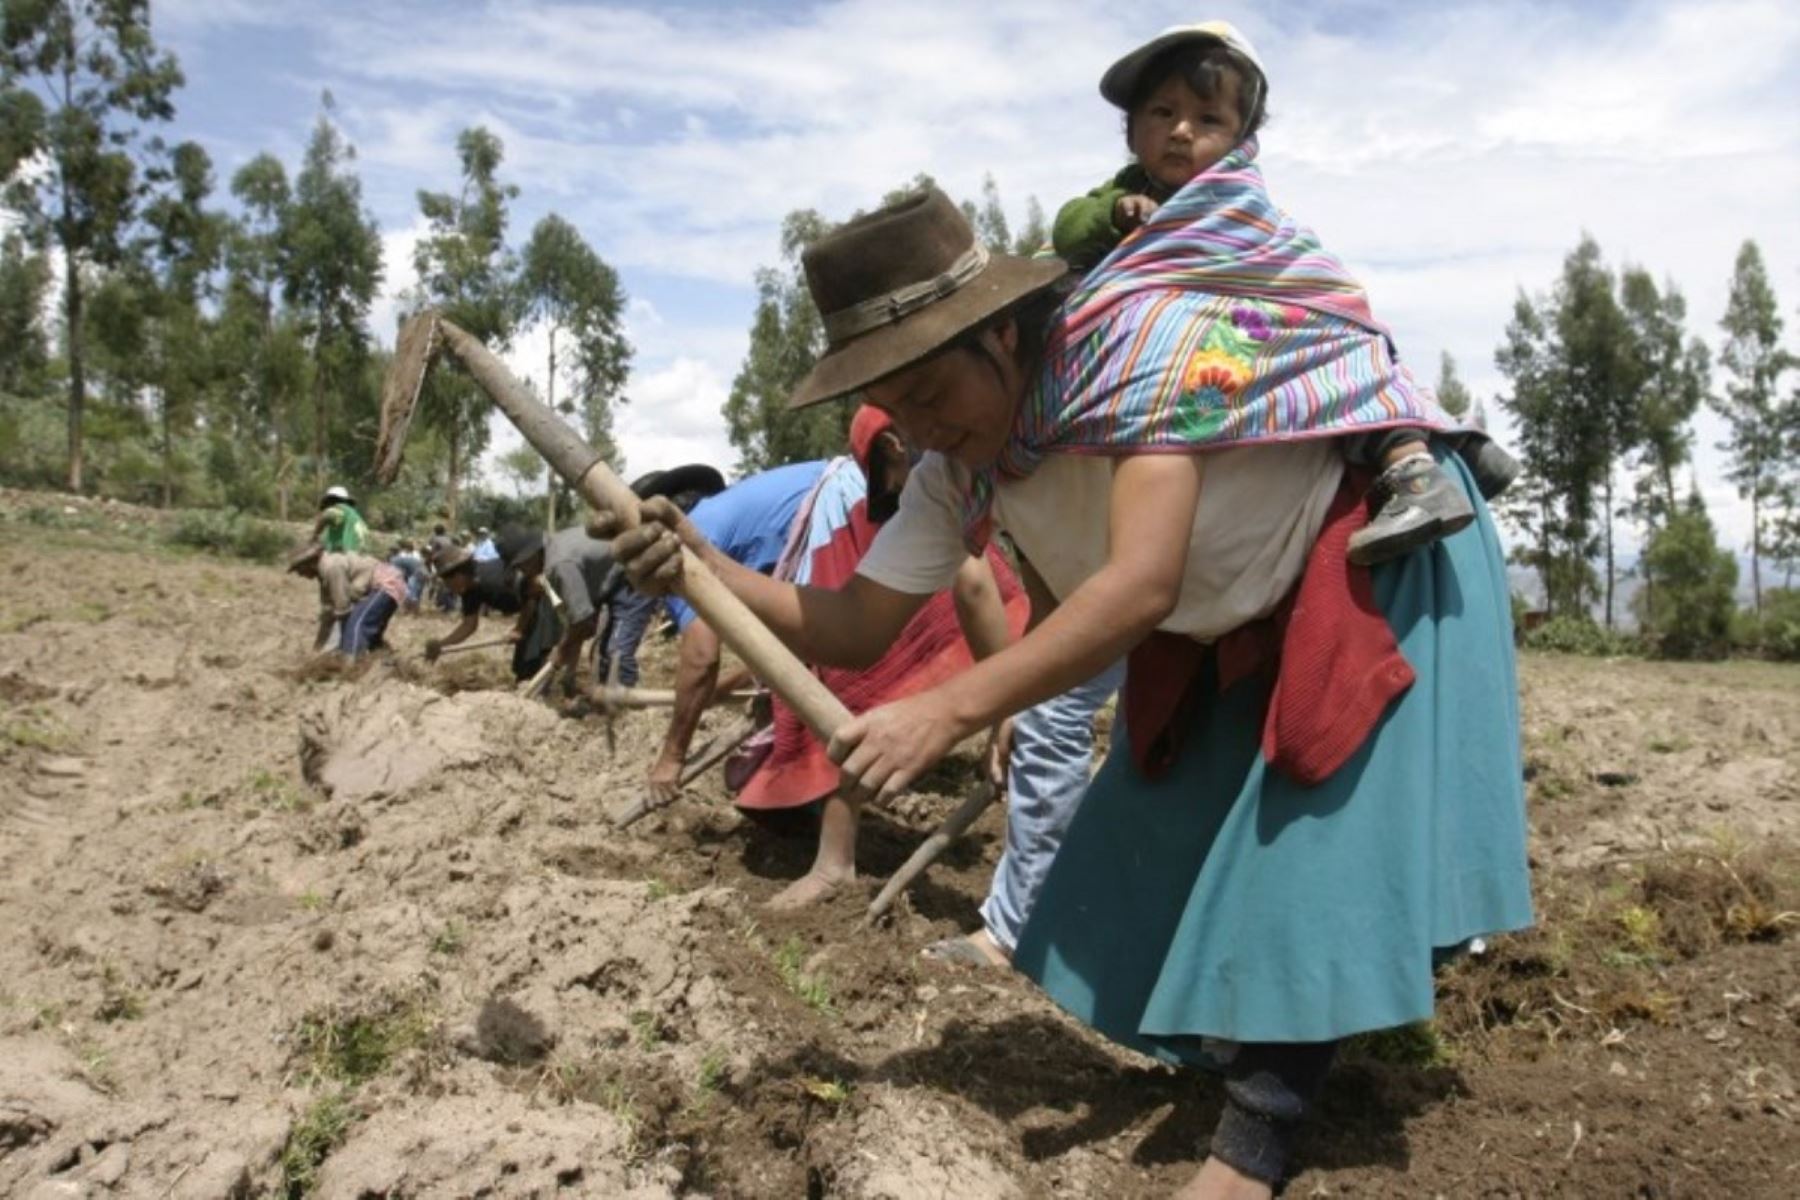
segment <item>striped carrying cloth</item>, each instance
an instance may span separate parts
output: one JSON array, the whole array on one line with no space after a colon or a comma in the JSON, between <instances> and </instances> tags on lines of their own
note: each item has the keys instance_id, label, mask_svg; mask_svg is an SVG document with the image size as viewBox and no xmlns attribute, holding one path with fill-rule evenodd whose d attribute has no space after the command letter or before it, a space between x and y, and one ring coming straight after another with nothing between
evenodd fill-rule
<instances>
[{"instance_id":1,"label":"striped carrying cloth","mask_svg":"<svg viewBox=\"0 0 1800 1200\"><path fill-rule=\"evenodd\" d=\"M1036 379L1022 403L1008 444L995 465L975 474L964 508L964 536L972 551L987 543L994 486L999 478L1028 476L1048 453L1188 453L1250 443L1355 434L1402 425L1451 430L1458 425L1399 361L1389 333L1372 315L1364 290L1312 232L1273 205L1255 158L1259 147L1252 137L1184 187L1094 269L1057 313Z\"/></svg>"}]
</instances>

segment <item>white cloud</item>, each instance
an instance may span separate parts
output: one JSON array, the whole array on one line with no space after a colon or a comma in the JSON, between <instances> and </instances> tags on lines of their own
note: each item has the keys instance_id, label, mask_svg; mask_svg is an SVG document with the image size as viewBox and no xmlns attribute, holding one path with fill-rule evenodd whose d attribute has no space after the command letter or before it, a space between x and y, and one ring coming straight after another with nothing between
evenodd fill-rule
<instances>
[{"instance_id":1,"label":"white cloud","mask_svg":"<svg viewBox=\"0 0 1800 1200\"><path fill-rule=\"evenodd\" d=\"M718 413L729 392L729 375L720 371L717 365L697 358L679 358L662 368L635 376L627 390L629 402L615 413L615 432L626 454L631 475L692 462L706 462L728 472L736 458Z\"/></svg>"},{"instance_id":2,"label":"white cloud","mask_svg":"<svg viewBox=\"0 0 1800 1200\"><path fill-rule=\"evenodd\" d=\"M1029 194L1054 207L1116 169L1123 157L1118 118L1096 95L1095 81L1111 58L1166 24L1194 19L1190 4L1160 0L1125 9L1075 1L841 0L771 13L760 7L521 3L459 9L452 20L421 0L274 8L247 0L212 6L181 0L174 13L189 24L284 20L296 26L337 99L384 221L409 230L387 237L390 291L409 280L414 188L450 186L457 129L485 122L507 142L506 177L521 183L520 222L553 207L577 224L638 296L626 322L640 354L619 431L635 470L685 456L730 462L716 410L744 348L745 283L774 254L781 216L803 206L843 217L922 169L964 197L991 171L1017 214ZM1492 2L1434 6L1218 4L1255 40L1270 69L1274 118L1262 142L1273 193L1369 282L1374 303L1423 375L1447 349L1479 398L1501 388L1491 359L1518 289L1547 289L1583 231L1592 232L1613 264L1638 263L1683 288L1693 331L1714 344L1736 245L1758 239L1789 318L1800 295L1800 226L1792 218L1800 183L1800 8L1775 0L1640 0L1617 6ZM1721 525L1741 543L1748 521L1718 471L1716 423L1702 422L1700 466ZM711 287L740 305L686 303L688 290Z\"/></svg>"}]
</instances>

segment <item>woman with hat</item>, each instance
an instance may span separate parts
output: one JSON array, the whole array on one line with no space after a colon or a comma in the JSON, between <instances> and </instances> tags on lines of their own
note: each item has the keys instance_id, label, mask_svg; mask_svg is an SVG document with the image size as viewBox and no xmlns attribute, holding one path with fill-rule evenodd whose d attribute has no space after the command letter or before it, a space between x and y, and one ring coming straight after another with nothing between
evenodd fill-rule
<instances>
[{"instance_id":1,"label":"woman with hat","mask_svg":"<svg viewBox=\"0 0 1800 1200\"><path fill-rule=\"evenodd\" d=\"M447 538L431 559L433 571L453 603L460 607L461 619L446 637L430 639L424 644L427 661L436 661L444 650L464 642L478 631L484 610L515 617L520 613L522 602L514 573L495 559L478 563L470 548L455 545ZM513 634L515 649L514 675L520 677L517 649L522 639L522 630L515 627Z\"/></svg>"},{"instance_id":2,"label":"woman with hat","mask_svg":"<svg viewBox=\"0 0 1800 1200\"><path fill-rule=\"evenodd\" d=\"M950 201L933 188L847 224L813 245L803 261L830 347L792 400L803 406L855 393L890 413L909 441L927 451L857 575L837 591L795 588L739 568L713 551L671 505L646 504L650 522L617 538L614 551L640 588L665 587L680 575L683 542L806 660L855 662L869 644L884 644L970 550L1004 528L1052 610L1020 641L933 689L858 716L833 739L833 756L869 793L897 794L960 741L1008 714L1067 690L1129 653L1122 728L1073 822L1021 936L1013 962L1070 1012L1114 1040L1167 1061L1222 1071L1228 1100L1189 1196L1268 1196L1286 1175L1288 1150L1342 1038L1430 1016L1436 955L1531 920L1509 597L1499 539L1463 464L1452 455L1439 461L1471 498L1478 519L1460 534L1374 569L1346 565L1345 545L1368 511L1329 439L1316 436L1241 444L1215 436L1241 410L1265 411L1299 375L1221 379L1202 348L1206 328L1158 324L1186 304L1189 321L1233 321L1233 299L1154 280L1058 306L1048 292L1062 265L986 252ZM1375 377L1339 405L1352 418L1392 383ZM1317 313L1295 306L1274 316L1314 330Z\"/></svg>"}]
</instances>

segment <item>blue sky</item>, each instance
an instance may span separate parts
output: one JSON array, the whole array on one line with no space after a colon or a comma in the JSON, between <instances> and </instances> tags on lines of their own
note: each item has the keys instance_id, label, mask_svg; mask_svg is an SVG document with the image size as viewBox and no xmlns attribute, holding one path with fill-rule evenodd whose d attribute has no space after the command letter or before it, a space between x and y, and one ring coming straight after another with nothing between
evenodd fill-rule
<instances>
[{"instance_id":1,"label":"blue sky","mask_svg":"<svg viewBox=\"0 0 1800 1200\"><path fill-rule=\"evenodd\" d=\"M972 195L990 170L1016 217L1033 194L1049 209L1106 176L1123 161L1118 118L1097 96L1097 77L1112 59L1170 23L1219 16L1234 20L1256 44L1270 71L1272 120L1262 158L1276 199L1309 224L1362 276L1406 356L1427 376L1448 349L1480 398L1500 389L1491 358L1518 288L1546 288L1584 229L1596 235L1611 261L1642 264L1685 291L1692 329L1715 344L1733 257L1744 237L1760 241L1790 327L1800 323L1800 6L1769 0L1710 3L1224 3L1211 6L864 0L817 4L600 4L158 0L158 37L179 54L188 78L173 134L207 144L223 178L254 153L269 149L293 165L329 88L385 236L389 293L377 313L378 334L390 339L395 294L410 284L417 189L451 186L457 130L481 122L505 139L518 238L549 210L571 219L623 276L639 360L618 428L632 472L691 458L731 462L716 414L744 349L755 267L774 260L780 216L800 206L843 217L923 169L956 195ZM1748 524L1709 450L1701 461L1715 515L1739 538ZM517 370L541 378L542 336L525 333L512 354Z\"/></svg>"}]
</instances>

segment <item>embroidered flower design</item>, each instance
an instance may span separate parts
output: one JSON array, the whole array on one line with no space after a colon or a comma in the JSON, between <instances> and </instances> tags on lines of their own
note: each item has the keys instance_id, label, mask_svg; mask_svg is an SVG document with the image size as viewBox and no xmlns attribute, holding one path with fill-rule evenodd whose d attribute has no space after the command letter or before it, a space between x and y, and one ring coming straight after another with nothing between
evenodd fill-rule
<instances>
[{"instance_id":1,"label":"embroidered flower design","mask_svg":"<svg viewBox=\"0 0 1800 1200\"><path fill-rule=\"evenodd\" d=\"M1181 391L1185 397L1191 397L1208 407L1221 407L1229 404L1251 377L1248 363L1218 349L1206 348L1193 355L1184 369Z\"/></svg>"},{"instance_id":2,"label":"embroidered flower design","mask_svg":"<svg viewBox=\"0 0 1800 1200\"><path fill-rule=\"evenodd\" d=\"M1237 305L1232 309L1231 318L1236 327L1256 342L1267 342L1273 335L1274 330L1267 314L1260 309L1246 305Z\"/></svg>"}]
</instances>

